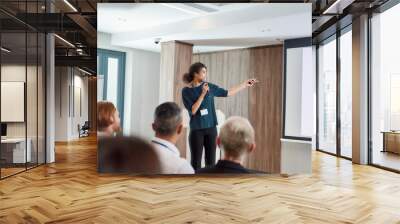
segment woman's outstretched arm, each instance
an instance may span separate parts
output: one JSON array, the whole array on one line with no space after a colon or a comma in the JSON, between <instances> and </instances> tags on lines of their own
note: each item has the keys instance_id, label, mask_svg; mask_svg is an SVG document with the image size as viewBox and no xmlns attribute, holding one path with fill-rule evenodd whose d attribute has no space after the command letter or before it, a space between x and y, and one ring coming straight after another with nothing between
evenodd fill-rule
<instances>
[{"instance_id":1,"label":"woman's outstretched arm","mask_svg":"<svg viewBox=\"0 0 400 224\"><path fill-rule=\"evenodd\" d=\"M254 78L250 79L249 79L242 83L229 89L228 92L228 96L232 96L236 94L242 90L248 87L250 87L254 85L254 84L258 82L258 80Z\"/></svg>"}]
</instances>

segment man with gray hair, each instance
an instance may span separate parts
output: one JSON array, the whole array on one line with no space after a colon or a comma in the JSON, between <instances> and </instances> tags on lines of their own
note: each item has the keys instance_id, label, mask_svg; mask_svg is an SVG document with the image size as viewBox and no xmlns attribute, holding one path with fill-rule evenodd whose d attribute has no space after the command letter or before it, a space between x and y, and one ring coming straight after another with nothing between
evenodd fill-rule
<instances>
[{"instance_id":1,"label":"man with gray hair","mask_svg":"<svg viewBox=\"0 0 400 224\"><path fill-rule=\"evenodd\" d=\"M255 141L255 136L253 127L247 119L237 116L233 116L226 120L222 126L220 130L219 136L217 138L217 145L222 149L223 153L223 159L219 160L217 164L213 166L200 169L195 173L257 173L257 171L247 169L242 166L243 161L246 156L254 150L256 146Z\"/></svg>"},{"instance_id":2,"label":"man with gray hair","mask_svg":"<svg viewBox=\"0 0 400 224\"><path fill-rule=\"evenodd\" d=\"M191 165L184 159L180 157L179 151L175 146L182 132L183 126L183 121L182 114L181 110L177 104L173 102L166 102L159 105L156 109L154 115L154 121L152 127L155 132L155 136L152 141L152 143L156 149L157 154L159 158L161 171L160 174L193 174L194 171Z\"/></svg>"}]
</instances>

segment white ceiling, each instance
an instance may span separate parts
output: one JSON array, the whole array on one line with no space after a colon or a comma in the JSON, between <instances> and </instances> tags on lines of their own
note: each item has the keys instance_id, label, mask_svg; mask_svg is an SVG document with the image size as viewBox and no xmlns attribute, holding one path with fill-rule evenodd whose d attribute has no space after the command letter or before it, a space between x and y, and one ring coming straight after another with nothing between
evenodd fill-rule
<instances>
[{"instance_id":1,"label":"white ceiling","mask_svg":"<svg viewBox=\"0 0 400 224\"><path fill-rule=\"evenodd\" d=\"M257 3L130 3L126 4L116 3L98 3L98 31L112 34L111 41L113 45L160 52L160 44L155 44L155 39L160 37L162 42L177 40L194 44L194 52L205 52L259 46L280 43L285 39L311 36L311 4Z\"/></svg>"}]
</instances>

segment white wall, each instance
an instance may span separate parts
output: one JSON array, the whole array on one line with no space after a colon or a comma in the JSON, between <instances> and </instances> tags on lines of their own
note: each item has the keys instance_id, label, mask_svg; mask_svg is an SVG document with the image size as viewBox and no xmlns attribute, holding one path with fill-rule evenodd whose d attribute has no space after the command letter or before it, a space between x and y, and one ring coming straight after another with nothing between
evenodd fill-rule
<instances>
[{"instance_id":1,"label":"white wall","mask_svg":"<svg viewBox=\"0 0 400 224\"><path fill-rule=\"evenodd\" d=\"M75 113L72 120L72 127L71 134L73 138L75 138L79 137L78 128L78 123L81 127L85 122L86 121L88 121L88 104L89 106L88 97L88 77L86 76L82 76L82 73L81 73L75 69L74 82L75 90L74 94L76 95L74 96L73 96L75 100ZM76 92L77 88L79 88L81 93L80 92L81 110L81 114L78 107L76 105L80 103L77 100L78 93Z\"/></svg>"},{"instance_id":2,"label":"white wall","mask_svg":"<svg viewBox=\"0 0 400 224\"><path fill-rule=\"evenodd\" d=\"M152 52L135 49L116 46L111 44L111 35L107 33L98 32L97 41L98 48L125 52L126 54L125 74L124 119L123 123L124 129L123 131L125 135L138 135L146 138L150 138L154 135L151 126L153 118L153 112L155 108L159 103L160 68L160 54Z\"/></svg>"},{"instance_id":3,"label":"white wall","mask_svg":"<svg viewBox=\"0 0 400 224\"><path fill-rule=\"evenodd\" d=\"M54 114L55 120L55 141L68 141L69 125L68 126L69 110L69 103L68 88L69 84L68 67L56 67L55 70L55 116Z\"/></svg>"},{"instance_id":4,"label":"white wall","mask_svg":"<svg viewBox=\"0 0 400 224\"><path fill-rule=\"evenodd\" d=\"M88 78L75 68L67 67L56 67L55 70L55 131L55 141L67 141L79 138L78 128L78 124L83 125L85 121L88 121ZM80 112L78 107L79 103L78 91L80 88L80 95L82 113L78 113Z\"/></svg>"},{"instance_id":5,"label":"white wall","mask_svg":"<svg viewBox=\"0 0 400 224\"><path fill-rule=\"evenodd\" d=\"M289 48L287 51L286 80L286 103L285 126L285 135L290 136L313 137L315 134L315 102L314 98L315 92L315 74L312 65L312 47L300 47L298 48Z\"/></svg>"},{"instance_id":6,"label":"white wall","mask_svg":"<svg viewBox=\"0 0 400 224\"><path fill-rule=\"evenodd\" d=\"M302 72L303 64L303 48L291 48L287 49L286 78L286 105L285 128L285 135L292 136L303 136L302 129L302 92L303 86L302 80L303 76Z\"/></svg>"},{"instance_id":7,"label":"white wall","mask_svg":"<svg viewBox=\"0 0 400 224\"><path fill-rule=\"evenodd\" d=\"M25 82L26 84L25 74L26 76L26 68L28 72L30 70L34 67L29 66L27 67L19 65L2 65L1 68L1 81L12 81ZM7 136L10 137L24 137L25 135L26 122L12 122L7 124ZM6 110L6 108L1 108L1 110Z\"/></svg>"},{"instance_id":8,"label":"white wall","mask_svg":"<svg viewBox=\"0 0 400 224\"><path fill-rule=\"evenodd\" d=\"M153 113L159 102L159 90L158 88L160 80L160 55L157 53L141 51L142 50L133 50L133 59L132 98L130 102L132 106L131 114L132 118L131 125L131 133L140 135L149 138L154 135L151 125L153 118Z\"/></svg>"},{"instance_id":9,"label":"white wall","mask_svg":"<svg viewBox=\"0 0 400 224\"><path fill-rule=\"evenodd\" d=\"M7 133L8 137L25 137L25 129L28 125L28 134L27 132L28 138L36 128L37 115L35 109L32 110L32 107L37 108L36 101L37 103L36 92L36 87L32 88L27 88L27 106L33 106L27 110L27 122L7 122ZM31 87L36 85L36 80L32 80L29 77L32 73L36 75L36 67L32 66L28 66L15 64L9 64L5 65L2 65L1 70L1 82L23 82L30 85ZM26 71L28 75L28 83L26 82ZM3 110L7 110L7 108L1 108L4 114ZM21 109L24 110L24 108Z\"/></svg>"},{"instance_id":10,"label":"white wall","mask_svg":"<svg viewBox=\"0 0 400 224\"><path fill-rule=\"evenodd\" d=\"M317 126L316 119L316 94L317 96L316 89L316 66L317 60L316 56L317 50L315 45L313 45L312 48L312 58L311 62L312 70L312 75L314 78L313 84L314 84L313 104L314 115L315 119L313 119L313 123L314 131L312 139L312 149L315 150L316 150L316 124Z\"/></svg>"}]
</instances>

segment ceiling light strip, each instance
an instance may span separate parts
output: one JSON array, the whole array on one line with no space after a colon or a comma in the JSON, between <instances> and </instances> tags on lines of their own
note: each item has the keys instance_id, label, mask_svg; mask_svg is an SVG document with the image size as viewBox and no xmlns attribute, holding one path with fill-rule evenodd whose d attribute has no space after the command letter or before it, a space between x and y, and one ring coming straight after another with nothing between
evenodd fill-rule
<instances>
[{"instance_id":1,"label":"ceiling light strip","mask_svg":"<svg viewBox=\"0 0 400 224\"><path fill-rule=\"evenodd\" d=\"M70 42L60 36L56 34L53 35L68 45L74 48L75 48L75 45L74 45Z\"/></svg>"},{"instance_id":2,"label":"ceiling light strip","mask_svg":"<svg viewBox=\"0 0 400 224\"><path fill-rule=\"evenodd\" d=\"M89 75L93 75L87 71L82 69L78 67L78 71L79 70L84 73Z\"/></svg>"},{"instance_id":3,"label":"ceiling light strip","mask_svg":"<svg viewBox=\"0 0 400 224\"><path fill-rule=\"evenodd\" d=\"M12 51L6 48L2 47L1 46L1 51L3 51L7 53L10 53Z\"/></svg>"},{"instance_id":4,"label":"ceiling light strip","mask_svg":"<svg viewBox=\"0 0 400 224\"><path fill-rule=\"evenodd\" d=\"M78 11L68 0L64 0L64 1L73 11L78 12Z\"/></svg>"},{"instance_id":5,"label":"ceiling light strip","mask_svg":"<svg viewBox=\"0 0 400 224\"><path fill-rule=\"evenodd\" d=\"M353 0L336 0L335 2L326 9L324 11L322 14L326 15L327 14L339 14L343 13L343 9L352 4L355 1ZM341 7L342 9L337 9L340 11L333 12L335 13L329 12L336 7L337 7L339 3L342 3L338 6Z\"/></svg>"}]
</instances>

